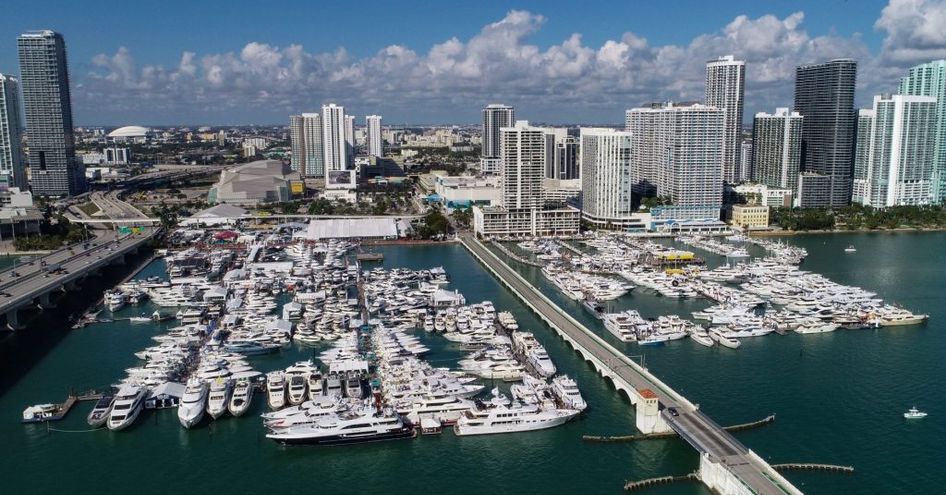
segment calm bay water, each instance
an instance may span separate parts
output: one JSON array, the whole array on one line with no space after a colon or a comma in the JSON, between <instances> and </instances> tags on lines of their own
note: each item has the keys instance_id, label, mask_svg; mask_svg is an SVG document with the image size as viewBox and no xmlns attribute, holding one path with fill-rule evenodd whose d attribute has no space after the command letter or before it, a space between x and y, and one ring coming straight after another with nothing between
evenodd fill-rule
<instances>
[{"instance_id":1,"label":"calm bay water","mask_svg":"<svg viewBox=\"0 0 946 495\"><path fill-rule=\"evenodd\" d=\"M90 402L76 407L67 419L51 426L76 432L47 432L44 426L18 424L22 409L31 403L61 401L69 389L83 390L113 383L137 362L132 353L147 346L160 329L118 320L68 332L60 328L36 327L27 331L63 334L60 340L13 336L0 341L0 436L5 447L0 455L0 475L6 493L52 493L68 480L77 494L125 489L142 494L207 491L268 493L317 490L321 493L407 492L489 493L620 493L624 480L690 472L697 466L696 453L679 439L608 445L582 443L582 434L634 434L632 407L458 245L408 247L382 247L386 266L421 268L443 265L451 276L451 287L462 291L470 302L489 299L501 310L509 310L544 343L560 369L576 378L591 408L586 417L556 429L526 434L457 438L451 433L409 441L335 448L283 448L265 439L258 415L266 407L260 395L254 403L255 413L238 419L228 418L187 431L180 428L174 410L147 412L129 432L83 431ZM577 304L563 298L534 268L520 267L522 273L573 314L631 355L643 355L647 366L722 424L741 423L777 413L778 421L762 429L736 435L770 462L824 462L856 466L857 474L787 473L805 493L937 493L946 479L941 468L942 445L946 444L946 401L941 377L946 375L945 265L941 257L946 233L927 234L798 236L785 241L808 247L810 255L802 267L822 273L839 282L862 286L910 309L931 314L929 325L878 330L840 331L823 335L786 335L747 340L739 351L703 347L686 340L657 349L617 342ZM672 300L637 291L612 305L612 309L637 308L645 317L674 312L685 316L707 303ZM312 348L292 347L278 355L250 360L258 370L267 371L313 355ZM427 358L438 365L451 365L464 354L439 337L418 332L433 350ZM705 494L709 492L696 482L653 488L654 494ZM931 414L925 421L906 423L900 414L914 404ZM151 311L151 307L122 309L116 319ZM25 349L30 345L50 347L11 355L11 349ZM156 261L144 274L161 273L163 265ZM847 244L856 244L857 254L844 255ZM702 252L713 265L722 258Z\"/></svg>"}]
</instances>

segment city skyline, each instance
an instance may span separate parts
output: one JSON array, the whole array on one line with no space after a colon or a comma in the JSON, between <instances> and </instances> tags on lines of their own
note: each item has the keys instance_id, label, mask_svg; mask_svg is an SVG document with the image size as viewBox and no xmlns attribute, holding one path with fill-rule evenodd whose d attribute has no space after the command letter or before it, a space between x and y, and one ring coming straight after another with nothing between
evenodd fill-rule
<instances>
[{"instance_id":1,"label":"city skyline","mask_svg":"<svg viewBox=\"0 0 946 495\"><path fill-rule=\"evenodd\" d=\"M35 8L14 9L0 24L15 32L49 28L61 32L69 41L76 125L206 125L285 124L285 115L312 111L331 101L347 106L352 115L383 114L391 124L477 123L481 107L497 100L511 105L532 122L620 125L622 110L653 101L702 99L704 61L728 54L746 62L744 124L756 113L791 104L794 67L846 56L857 60L861 68L855 105L869 108L874 94L895 92L898 80L910 66L946 56L946 38L935 21L946 15L946 2L927 0L864 1L862 9L844 9L845 2L780 2L759 6L746 2L729 2L704 15L677 16L708 10L689 1L661 7L597 5L575 14L575 7L553 1L547 4L489 5L476 14L465 8L405 6L427 20L462 12L443 26L406 34L407 28L364 37L346 35L346 29L383 23L373 15L363 19L340 7L328 9L342 24L318 35L260 25L251 30L231 30L214 40L189 34L157 44L139 32L123 26L103 39L88 29L118 14L101 14L96 6L71 16ZM14 40L0 42L0 72L17 76ZM253 12L254 20L285 14L286 5ZM229 23L206 23L205 34L215 34ZM310 9L302 8L292 25L310 16ZM178 13L154 12L158 18L177 19ZM198 22L205 13L199 8L193 16ZM245 12L228 14L238 19L250 14Z\"/></svg>"}]
</instances>

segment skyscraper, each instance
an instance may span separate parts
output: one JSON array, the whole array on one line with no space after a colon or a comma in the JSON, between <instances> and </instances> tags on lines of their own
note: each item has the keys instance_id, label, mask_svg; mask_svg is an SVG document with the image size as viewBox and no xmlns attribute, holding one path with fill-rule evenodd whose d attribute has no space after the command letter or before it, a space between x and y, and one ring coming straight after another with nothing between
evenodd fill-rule
<instances>
[{"instance_id":1,"label":"skyscraper","mask_svg":"<svg viewBox=\"0 0 946 495\"><path fill-rule=\"evenodd\" d=\"M333 104L323 105L321 117L324 174L334 171L346 170L348 166L348 153L349 147L346 129L347 125L344 107Z\"/></svg>"},{"instance_id":2,"label":"skyscraper","mask_svg":"<svg viewBox=\"0 0 946 495\"><path fill-rule=\"evenodd\" d=\"M869 181L871 131L875 114L873 108L870 109L859 109L856 134L856 138L853 173L852 202L860 204L869 204Z\"/></svg>"},{"instance_id":3,"label":"skyscraper","mask_svg":"<svg viewBox=\"0 0 946 495\"><path fill-rule=\"evenodd\" d=\"M866 189L860 200L864 204L879 208L900 205L922 205L930 203L935 146L937 98L925 96L903 95L879 95L874 97L873 114L869 134L870 138L866 170L858 170L866 180Z\"/></svg>"},{"instance_id":4,"label":"skyscraper","mask_svg":"<svg viewBox=\"0 0 946 495\"><path fill-rule=\"evenodd\" d=\"M481 160L481 169L483 173L498 173L500 164L500 128L511 127L515 124L515 113L513 107L501 104L490 104L482 109L483 125Z\"/></svg>"},{"instance_id":5,"label":"skyscraper","mask_svg":"<svg viewBox=\"0 0 946 495\"><path fill-rule=\"evenodd\" d=\"M12 77L0 74L0 187L19 187L24 191L27 186L21 146L21 139L22 125L20 115L19 96L17 80Z\"/></svg>"},{"instance_id":6,"label":"skyscraper","mask_svg":"<svg viewBox=\"0 0 946 495\"><path fill-rule=\"evenodd\" d=\"M700 104L668 104L654 104L646 107L627 110L625 115L626 127L632 134L632 145L629 176L638 193L668 197L679 213L678 218L707 218L718 215L722 205L723 186L722 165L726 110Z\"/></svg>"},{"instance_id":7,"label":"skyscraper","mask_svg":"<svg viewBox=\"0 0 946 495\"><path fill-rule=\"evenodd\" d=\"M584 128L580 130L581 150L582 216L586 221L601 225L624 221L633 213L630 174L631 133L612 129L596 129Z\"/></svg>"},{"instance_id":8,"label":"skyscraper","mask_svg":"<svg viewBox=\"0 0 946 495\"><path fill-rule=\"evenodd\" d=\"M740 181L740 173L741 137L742 133L745 71L745 61L735 60L734 55L727 55L707 62L705 80L705 103L710 106L714 106L726 111L724 126L723 175L724 181L728 183L735 183Z\"/></svg>"},{"instance_id":9,"label":"skyscraper","mask_svg":"<svg viewBox=\"0 0 946 495\"><path fill-rule=\"evenodd\" d=\"M938 203L946 200L946 60L938 60L916 66L909 69L908 75L901 79L899 93L906 95L930 96L937 98L935 143L932 184L933 189L931 194L933 202Z\"/></svg>"},{"instance_id":10,"label":"skyscraper","mask_svg":"<svg viewBox=\"0 0 946 495\"><path fill-rule=\"evenodd\" d=\"M797 67L794 97L794 109L804 117L802 136L802 168L806 175L805 180L808 186L799 195L800 207L833 207L844 206L851 201L854 137L857 119L854 104L857 63L850 59L836 59L828 62Z\"/></svg>"},{"instance_id":11,"label":"skyscraper","mask_svg":"<svg viewBox=\"0 0 946 495\"><path fill-rule=\"evenodd\" d=\"M774 114L760 112L755 115L753 126L751 176L753 181L768 186L792 190L794 195L797 191L801 158L801 146L803 127L803 118L798 112L790 112L788 108L777 108Z\"/></svg>"},{"instance_id":12,"label":"skyscraper","mask_svg":"<svg viewBox=\"0 0 946 495\"><path fill-rule=\"evenodd\" d=\"M354 168L354 145L355 141L354 130L354 125L355 117L352 115L345 115L345 130L346 152L346 168L350 169Z\"/></svg>"},{"instance_id":13,"label":"skyscraper","mask_svg":"<svg viewBox=\"0 0 946 495\"><path fill-rule=\"evenodd\" d=\"M290 116L290 136L292 156L291 161L291 166L294 171L298 171L303 177L321 177L325 176L323 149L322 142L323 138L321 121L322 117L320 113L305 113Z\"/></svg>"},{"instance_id":14,"label":"skyscraper","mask_svg":"<svg viewBox=\"0 0 946 495\"><path fill-rule=\"evenodd\" d=\"M567 136L555 144L554 159L555 167L557 175L554 178L565 180L580 179L580 158L579 154L580 146L578 139L572 136Z\"/></svg>"},{"instance_id":15,"label":"skyscraper","mask_svg":"<svg viewBox=\"0 0 946 495\"><path fill-rule=\"evenodd\" d=\"M383 156L383 144L381 132L381 128L382 116L378 115L368 115L366 118L366 124L368 151L368 155L379 157Z\"/></svg>"},{"instance_id":16,"label":"skyscraper","mask_svg":"<svg viewBox=\"0 0 946 495\"><path fill-rule=\"evenodd\" d=\"M543 204L543 180L545 176L546 154L546 129L529 126L528 121L517 121L514 126L500 128L500 144L502 204L507 209L528 209L541 208Z\"/></svg>"},{"instance_id":17,"label":"skyscraper","mask_svg":"<svg viewBox=\"0 0 946 495\"><path fill-rule=\"evenodd\" d=\"M49 30L23 33L18 39L18 51L21 69L21 81L29 147L29 161L34 194L45 196L66 196L84 192L86 188L84 165L75 158L73 126L68 72L64 40L60 34Z\"/></svg>"}]
</instances>

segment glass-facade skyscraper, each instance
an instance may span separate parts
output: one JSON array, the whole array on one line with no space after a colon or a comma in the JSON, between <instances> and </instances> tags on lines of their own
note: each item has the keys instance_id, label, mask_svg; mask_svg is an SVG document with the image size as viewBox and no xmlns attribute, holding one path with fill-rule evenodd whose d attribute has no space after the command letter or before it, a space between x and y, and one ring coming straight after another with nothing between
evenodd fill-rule
<instances>
[{"instance_id":1,"label":"glass-facade skyscraper","mask_svg":"<svg viewBox=\"0 0 946 495\"><path fill-rule=\"evenodd\" d=\"M76 160L70 92L65 45L61 34L47 30L23 33L17 41L21 72L20 81L23 93L29 151L29 160L32 190L35 195L46 196L68 196L84 192L86 187L84 166Z\"/></svg>"}]
</instances>

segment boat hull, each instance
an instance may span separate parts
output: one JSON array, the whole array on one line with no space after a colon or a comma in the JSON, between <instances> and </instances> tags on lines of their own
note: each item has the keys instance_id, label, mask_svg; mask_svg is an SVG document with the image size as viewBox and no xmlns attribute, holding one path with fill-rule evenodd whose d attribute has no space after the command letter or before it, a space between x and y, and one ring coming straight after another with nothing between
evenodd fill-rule
<instances>
[{"instance_id":1,"label":"boat hull","mask_svg":"<svg viewBox=\"0 0 946 495\"><path fill-rule=\"evenodd\" d=\"M337 446L365 443L372 443L393 440L412 438L416 436L416 431L406 426L403 428L389 432L367 436L356 436L352 437L338 436L324 437L320 438L314 437L287 437L276 434L268 434L267 437L283 445Z\"/></svg>"}]
</instances>

